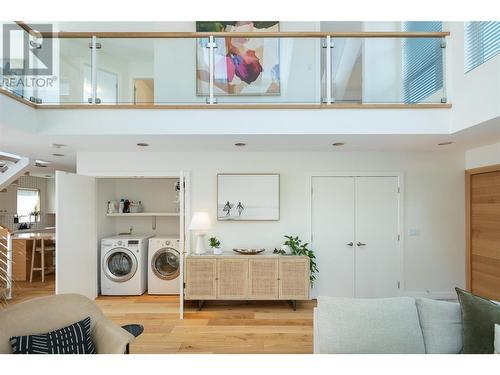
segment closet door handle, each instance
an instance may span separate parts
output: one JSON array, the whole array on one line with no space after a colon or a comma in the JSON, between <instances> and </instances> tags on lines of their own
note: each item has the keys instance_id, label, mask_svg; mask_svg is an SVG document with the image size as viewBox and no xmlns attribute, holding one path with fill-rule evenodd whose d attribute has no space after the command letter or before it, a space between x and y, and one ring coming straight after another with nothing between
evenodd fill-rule
<instances>
[{"instance_id":1,"label":"closet door handle","mask_svg":"<svg viewBox=\"0 0 500 375\"><path fill-rule=\"evenodd\" d=\"M366 246L366 244L361 242L357 242L357 246L359 247L364 246Z\"/></svg>"},{"instance_id":2,"label":"closet door handle","mask_svg":"<svg viewBox=\"0 0 500 375\"><path fill-rule=\"evenodd\" d=\"M347 246L353 247L352 246L354 245L353 242L349 242L348 244L347 242Z\"/></svg>"}]
</instances>

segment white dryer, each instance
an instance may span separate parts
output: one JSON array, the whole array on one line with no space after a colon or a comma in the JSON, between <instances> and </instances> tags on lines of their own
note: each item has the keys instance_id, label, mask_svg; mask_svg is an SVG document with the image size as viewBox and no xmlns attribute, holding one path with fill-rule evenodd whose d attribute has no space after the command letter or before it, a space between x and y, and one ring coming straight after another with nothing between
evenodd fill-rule
<instances>
[{"instance_id":1,"label":"white dryer","mask_svg":"<svg viewBox=\"0 0 500 375\"><path fill-rule=\"evenodd\" d=\"M102 239L101 244L101 295L141 295L147 290L147 258L148 240L152 235L121 235Z\"/></svg>"},{"instance_id":2,"label":"white dryer","mask_svg":"<svg viewBox=\"0 0 500 375\"><path fill-rule=\"evenodd\" d=\"M167 238L155 237L149 239L148 260L148 294L179 294L180 287L179 283L180 269L180 261L179 238Z\"/></svg>"}]
</instances>

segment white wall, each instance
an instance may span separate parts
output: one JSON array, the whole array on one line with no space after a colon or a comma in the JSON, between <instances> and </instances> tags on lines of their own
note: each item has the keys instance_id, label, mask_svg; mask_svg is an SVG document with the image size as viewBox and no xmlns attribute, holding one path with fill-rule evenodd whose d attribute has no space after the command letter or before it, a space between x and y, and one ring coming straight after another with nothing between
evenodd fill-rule
<instances>
[{"instance_id":1,"label":"white wall","mask_svg":"<svg viewBox=\"0 0 500 375\"><path fill-rule=\"evenodd\" d=\"M198 110L121 109L98 109L60 110L46 109L37 111L37 129L40 134L116 134L120 135L133 134L448 134L450 109L367 109L359 110L353 109L325 110L298 109L290 110L226 110L222 109Z\"/></svg>"},{"instance_id":2,"label":"white wall","mask_svg":"<svg viewBox=\"0 0 500 375\"><path fill-rule=\"evenodd\" d=\"M215 224L209 234L219 237L224 248L248 246L272 248L280 246L283 241L283 235L292 234L306 238L306 201L307 193L306 174L311 172L372 171L405 172L404 210L406 228L419 229L421 235L409 238L404 232L405 248L405 283L406 293L414 295L426 295L441 297L451 297L455 286L463 287L465 283L464 206L463 170L465 161L463 153L432 153L347 152L275 153L270 152L196 153L78 153L78 173L91 174L101 171L159 171L168 166L191 171L191 210L207 210ZM249 223L216 221L216 174L222 172L275 172L281 174L281 220L277 222L255 222Z\"/></svg>"},{"instance_id":3,"label":"white wall","mask_svg":"<svg viewBox=\"0 0 500 375\"><path fill-rule=\"evenodd\" d=\"M465 74L464 71L464 24L461 22L449 22L446 26L452 35L448 40L447 50L448 72L449 81L448 84L448 102L453 104L451 132L459 131L466 128L500 116L500 54L480 66Z\"/></svg>"},{"instance_id":4,"label":"white wall","mask_svg":"<svg viewBox=\"0 0 500 375\"><path fill-rule=\"evenodd\" d=\"M500 143L495 143L497 144L493 144L472 149L466 151L466 169L478 168L491 165L500 164Z\"/></svg>"},{"instance_id":5,"label":"white wall","mask_svg":"<svg viewBox=\"0 0 500 375\"><path fill-rule=\"evenodd\" d=\"M7 139L8 135L7 131L9 127L17 132L34 132L36 129L36 110L26 105L4 95L0 93L0 150L4 151L6 150L2 150L3 144Z\"/></svg>"}]
</instances>

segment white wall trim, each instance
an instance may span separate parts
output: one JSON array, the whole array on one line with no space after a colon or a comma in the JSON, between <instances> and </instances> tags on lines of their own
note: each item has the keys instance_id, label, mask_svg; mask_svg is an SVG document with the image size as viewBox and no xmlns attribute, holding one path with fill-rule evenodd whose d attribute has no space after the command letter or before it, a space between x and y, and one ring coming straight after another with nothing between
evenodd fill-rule
<instances>
[{"instance_id":1,"label":"white wall trim","mask_svg":"<svg viewBox=\"0 0 500 375\"><path fill-rule=\"evenodd\" d=\"M306 174L306 214L306 233L309 244L312 243L312 179L315 177L398 177L398 185L400 192L398 199L398 228L400 239L398 246L400 253L400 267L399 276L400 282L399 295L404 295L405 287L405 280L406 276L404 264L405 264L405 248L404 235L405 231L404 220L404 172L315 172Z\"/></svg>"},{"instance_id":2,"label":"white wall trim","mask_svg":"<svg viewBox=\"0 0 500 375\"><path fill-rule=\"evenodd\" d=\"M146 171L142 170L118 171L92 171L94 170L81 171L77 170L77 174L90 176L98 178L177 178L181 176L181 172L177 171Z\"/></svg>"}]
</instances>

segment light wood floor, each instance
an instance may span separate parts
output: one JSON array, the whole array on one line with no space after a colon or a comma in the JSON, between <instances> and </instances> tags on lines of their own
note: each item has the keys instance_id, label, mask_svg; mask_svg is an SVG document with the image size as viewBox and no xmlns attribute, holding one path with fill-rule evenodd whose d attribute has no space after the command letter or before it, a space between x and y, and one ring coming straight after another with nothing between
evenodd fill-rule
<instances>
[{"instance_id":1,"label":"light wood floor","mask_svg":"<svg viewBox=\"0 0 500 375\"><path fill-rule=\"evenodd\" d=\"M312 310L315 305L314 301L298 302L297 311L292 310L287 302L264 301L260 302L207 302L202 311L197 311L195 304L186 302L184 320L179 320L178 305L178 296L154 296L144 295L135 297L122 297L100 296L96 301L106 315L120 325L135 323L143 324L146 330L131 346L131 353L241 353L245 354L276 353L312 353ZM43 284L39 282L17 282L14 298L10 303L17 303L31 298L54 293L54 280L53 276Z\"/></svg>"}]
</instances>

